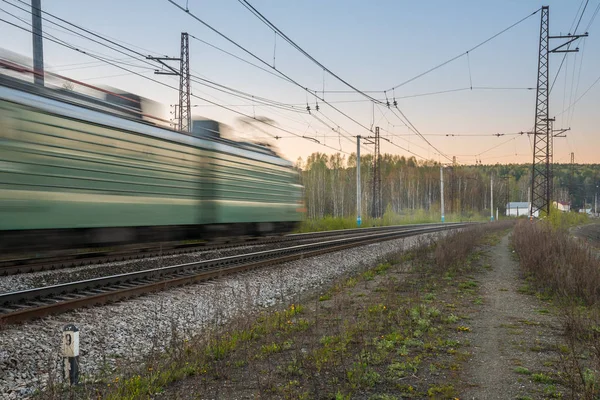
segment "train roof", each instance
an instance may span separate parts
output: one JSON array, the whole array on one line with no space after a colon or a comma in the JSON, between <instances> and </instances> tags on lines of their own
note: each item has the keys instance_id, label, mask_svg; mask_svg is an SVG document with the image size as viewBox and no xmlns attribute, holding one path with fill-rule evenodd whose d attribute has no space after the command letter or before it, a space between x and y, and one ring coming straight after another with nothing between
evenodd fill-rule
<instances>
[{"instance_id":1,"label":"train roof","mask_svg":"<svg viewBox=\"0 0 600 400\"><path fill-rule=\"evenodd\" d=\"M222 138L199 138L166 128L157 126L141 119L132 118L127 114L122 112L121 107L93 97L73 92L40 87L18 79L6 76L0 75L0 99L31 106L64 116L141 134L205 149L235 154L241 156L282 166L289 167L293 165L290 161L283 159L267 147L247 142L238 142Z\"/></svg>"}]
</instances>

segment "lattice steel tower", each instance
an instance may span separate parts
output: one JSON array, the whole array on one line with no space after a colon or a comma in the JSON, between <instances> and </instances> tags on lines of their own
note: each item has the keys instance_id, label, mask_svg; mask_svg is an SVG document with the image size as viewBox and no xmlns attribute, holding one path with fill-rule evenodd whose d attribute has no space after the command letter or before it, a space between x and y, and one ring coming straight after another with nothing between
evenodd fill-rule
<instances>
[{"instance_id":1,"label":"lattice steel tower","mask_svg":"<svg viewBox=\"0 0 600 400\"><path fill-rule=\"evenodd\" d=\"M536 104L536 108L534 132L534 141L532 171L532 176L530 216L532 216L538 211L544 211L549 214L550 208L550 151L549 144L551 137L550 121L548 117L549 107L549 81L548 77L549 71L549 7L543 5L541 15L540 36Z\"/></svg>"},{"instance_id":2,"label":"lattice steel tower","mask_svg":"<svg viewBox=\"0 0 600 400\"><path fill-rule=\"evenodd\" d=\"M556 36L549 36L549 6L543 6L541 10L540 41L539 47L538 70L535 123L534 132L534 142L532 172L531 199L530 216L534 215L536 211L550 212L552 191L552 177L553 145L554 133L552 127L553 118L549 118L549 96L551 88L549 88L549 53L562 53L579 52L578 48L570 50L570 44L582 37L587 37L588 33L580 34L571 34ZM550 39L565 39L566 41L553 49L550 49L549 44ZM565 130L561 130L563 134Z\"/></svg>"},{"instance_id":3,"label":"lattice steel tower","mask_svg":"<svg viewBox=\"0 0 600 400\"><path fill-rule=\"evenodd\" d=\"M180 68L179 74L180 76L179 105L179 129L183 132L190 132L192 126L191 122L190 83L189 52L189 37L187 32L181 32L181 45Z\"/></svg>"}]
</instances>

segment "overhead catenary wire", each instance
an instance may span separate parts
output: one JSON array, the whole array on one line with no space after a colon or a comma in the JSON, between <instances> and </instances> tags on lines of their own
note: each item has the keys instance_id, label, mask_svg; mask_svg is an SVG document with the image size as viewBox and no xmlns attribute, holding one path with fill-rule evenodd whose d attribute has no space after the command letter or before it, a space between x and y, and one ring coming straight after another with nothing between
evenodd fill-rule
<instances>
[{"instance_id":1,"label":"overhead catenary wire","mask_svg":"<svg viewBox=\"0 0 600 400\"><path fill-rule=\"evenodd\" d=\"M599 3L596 8L589 22L584 31L587 32L588 32L590 28L598 14L600 10L600 3Z\"/></svg>"},{"instance_id":2,"label":"overhead catenary wire","mask_svg":"<svg viewBox=\"0 0 600 400\"><path fill-rule=\"evenodd\" d=\"M302 112L302 110L299 110L293 109L293 105L284 105L282 109L284 111L290 112L289 111L307 114ZM248 94L237 93L242 95L241 96L237 96L244 100L253 101L255 101L255 99L247 96L252 96ZM268 70L257 65L252 63L250 63L250 64L260 68L270 73L271 75L280 77L285 80L287 80L285 78ZM225 90L226 90L224 93L226 93L229 95L233 95L232 93L226 92L228 91L227 90L236 91L236 89L230 88L226 88L228 89L221 88ZM256 100L261 106L269 107L271 106L268 104L268 100L265 104L259 102L261 100ZM325 126L333 130L335 129L321 119L320 123L324 123ZM415 128L409 120L407 124L407 127L408 125L410 130L411 128L416 130L416 126ZM417 135L418 136L422 136L420 137L429 136L435 136L433 135L422 135L419 131ZM223 105L221 104L211 104L211 106L221 107ZM325 114L322 114L322 117L331 121ZM203 82L209 85L210 85L214 84L209 81L207 82L203 81ZM384 102L382 100L376 99L379 103L380 103ZM212 87L210 86L206 86L212 88L210 89L219 90ZM324 90L320 92L323 93L323 98L324 96L325 90ZM215 86L219 86L220 85L215 83L214 82ZM291 110L286 107L290 106ZM273 106L273 108L277 108L277 106ZM230 54L236 57L233 53ZM243 57L238 59L243 60ZM341 128L337 127L338 131ZM381 117L382 118L386 117L385 116L385 115ZM333 123L334 126L338 124ZM249 62L246 59L245 62ZM436 150L439 152L439 150L434 148ZM376 93L380 93L378 92L373 92ZM367 101L371 101L373 100L369 100ZM280 104L284 104L286 103L282 103ZM343 130L346 132L348 131ZM399 108L398 111L400 111ZM405 114L404 117L406 117ZM428 144L430 144L429 141ZM198 83L200 82L195 82ZM422 94L425 95L427 94ZM330 102L333 103L335 102Z\"/></svg>"},{"instance_id":3,"label":"overhead catenary wire","mask_svg":"<svg viewBox=\"0 0 600 400\"><path fill-rule=\"evenodd\" d=\"M46 18L42 18L48 22L58 26L83 38L118 52L152 67L156 68L155 64L148 62L143 54L135 51L123 45L117 45L122 49L129 51L143 58L139 60L126 53L122 50L116 49L112 46L106 44L75 31ZM284 108L288 107L292 109L296 112L304 112L301 110L295 109L294 106L242 92L237 90L238 95L234 93L229 94L242 98L244 98L238 94L243 94L246 96L270 106ZM236 90L217 83L213 81L205 80L204 78L194 77L205 82L202 83L210 84L222 88L220 89L213 87L213 89L223 91L222 89L228 89L233 92L236 92ZM50 13L46 13L62 22L87 32L91 32L90 30L83 28L64 19L57 17ZM141 66L128 63L118 60L111 60L111 61L138 68L144 68ZM20 7L11 3L6 0L1 0L25 12L31 13L31 11ZM26 23L28 22L6 11L1 10ZM94 36L100 38L98 39L106 40L101 34L94 33ZM105 57L103 61L104 63L109 58ZM113 41L108 41L111 43L116 43ZM21 2L21 0L16 0ZM56 39L53 35L52 37Z\"/></svg>"},{"instance_id":4,"label":"overhead catenary wire","mask_svg":"<svg viewBox=\"0 0 600 400\"><path fill-rule=\"evenodd\" d=\"M383 103L356 88L329 70L317 60L300 47L288 37L278 28L253 7L247 0L239 0L241 4L245 5L250 11L291 45L329 73L357 92L370 99L375 103ZM270 66L267 62L258 57L243 47L202 20L189 11L186 6L185 9L172 0L167 0L171 3L216 33L261 62L266 66ZM420 134L419 130L415 126L405 115L403 115L411 129L435 150L449 160L451 158L434 146ZM476 46L476 48L486 43L490 40L535 14L541 9L539 9L516 23ZM352 121L366 129L371 130L352 118ZM308 93L310 89L304 88ZM324 98L319 98L324 102ZM401 110L396 106L399 112ZM277 71L284 75L281 71ZM343 113L347 118L347 114Z\"/></svg>"},{"instance_id":5,"label":"overhead catenary wire","mask_svg":"<svg viewBox=\"0 0 600 400\"><path fill-rule=\"evenodd\" d=\"M421 138L432 148L449 161L453 161L451 157L441 151L428 140L412 123L400 109L396 104L395 109L405 118L403 119L397 115L391 107L391 109L393 114L401 121L407 124L407 127Z\"/></svg>"},{"instance_id":6,"label":"overhead catenary wire","mask_svg":"<svg viewBox=\"0 0 600 400\"><path fill-rule=\"evenodd\" d=\"M321 101L329 106L334 110L350 120L357 125L370 132L370 129L353 117L327 102L324 98L320 97L314 92L299 83L280 70L274 68L267 62L218 30L203 20L186 8L182 7L173 0L166 0L169 2L192 18L206 27L227 41L264 65L272 69L286 78L292 83L302 89L307 93L313 95Z\"/></svg>"},{"instance_id":7,"label":"overhead catenary wire","mask_svg":"<svg viewBox=\"0 0 600 400\"><path fill-rule=\"evenodd\" d=\"M178 88L152 78L145 76L140 73L131 70L127 68L103 59L103 58L70 45L65 42L42 35L45 39L96 59L104 61L113 66L153 82L168 88L175 90L179 90ZM229 111L242 116L279 130L300 138L304 137L286 129L262 120L228 107L220 105L210 100L191 93L191 96L200 100L217 105ZM15 24L0 17L0 21L8 24L19 29L23 30L32 34L38 34L31 30ZM319 143L319 145L338 151L338 149L328 145ZM341 151L342 153L347 154L347 152Z\"/></svg>"},{"instance_id":8,"label":"overhead catenary wire","mask_svg":"<svg viewBox=\"0 0 600 400\"><path fill-rule=\"evenodd\" d=\"M314 63L348 87L358 93L370 100L375 104L386 105L389 109L390 105L389 100L384 103L357 88L326 67L297 44L262 14L246 0L237 0L243 5L260 20L277 33L294 48L309 59ZM431 147L447 159L451 161L450 157L431 144L427 139L423 137L418 129L414 125L398 107L396 102L394 104L395 108L402 114L410 128L412 130L419 136ZM368 130L372 132L372 127Z\"/></svg>"},{"instance_id":9,"label":"overhead catenary wire","mask_svg":"<svg viewBox=\"0 0 600 400\"><path fill-rule=\"evenodd\" d=\"M405 81L386 90L388 92L396 89L405 85L430 73L460 58L475 50L489 42L502 34L515 27L536 14L541 11L541 7L536 10L508 27L486 39L475 46L462 53L443 62Z\"/></svg>"},{"instance_id":10,"label":"overhead catenary wire","mask_svg":"<svg viewBox=\"0 0 600 400\"><path fill-rule=\"evenodd\" d=\"M563 65L569 53L565 52L554 78L549 90L549 94L551 93L554 86L559 75ZM589 0L583 0L579 8L580 10L583 3L585 1L585 5L579 17L579 19L573 31L573 35L575 35L580 24L588 4ZM566 50L569 50L572 44L568 42ZM577 19L577 13L573 22L570 27L573 28L574 21Z\"/></svg>"},{"instance_id":11,"label":"overhead catenary wire","mask_svg":"<svg viewBox=\"0 0 600 400\"><path fill-rule=\"evenodd\" d=\"M599 81L600 83L600 75L584 92L581 96L580 96L568 107L555 116L559 116L563 114L569 110L583 98Z\"/></svg>"},{"instance_id":12,"label":"overhead catenary wire","mask_svg":"<svg viewBox=\"0 0 600 400\"><path fill-rule=\"evenodd\" d=\"M208 46L230 56L239 60L240 61L252 66L287 82L291 81L277 73L275 73L268 69L260 66L234 54L223 49L208 42L198 38L193 35L188 33L189 36L195 40Z\"/></svg>"},{"instance_id":13,"label":"overhead catenary wire","mask_svg":"<svg viewBox=\"0 0 600 400\"><path fill-rule=\"evenodd\" d=\"M246 0L237 0L260 20L268 26L290 45L329 74L356 92L359 93L375 102L379 101L351 84L338 75L336 74L312 56L306 51L291 39L268 19Z\"/></svg>"},{"instance_id":14,"label":"overhead catenary wire","mask_svg":"<svg viewBox=\"0 0 600 400\"><path fill-rule=\"evenodd\" d=\"M573 99L576 98L579 91L580 82L583 63L583 59L585 52L586 39L584 38L582 46L581 57L580 63L579 66L577 82L575 89L575 93ZM570 112L570 116L567 119L569 127L572 120L574 112L574 108L572 108ZM574 103L570 100L570 104Z\"/></svg>"}]
</instances>

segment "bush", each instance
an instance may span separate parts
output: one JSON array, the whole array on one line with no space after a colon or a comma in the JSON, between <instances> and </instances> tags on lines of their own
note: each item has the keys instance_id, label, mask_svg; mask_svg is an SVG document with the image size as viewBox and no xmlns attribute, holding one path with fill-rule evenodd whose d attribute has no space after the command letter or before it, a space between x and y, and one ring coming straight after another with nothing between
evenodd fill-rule
<instances>
[{"instance_id":1,"label":"bush","mask_svg":"<svg viewBox=\"0 0 600 400\"><path fill-rule=\"evenodd\" d=\"M512 238L513 245L520 259L521 268L529 275L533 277L535 282L541 287L547 287L562 296L569 297L575 297L589 304L593 304L600 300L600 262L589 248L584 248L581 244L571 237L566 229L554 229L552 223L520 221L515 228Z\"/></svg>"},{"instance_id":2,"label":"bush","mask_svg":"<svg viewBox=\"0 0 600 400\"><path fill-rule=\"evenodd\" d=\"M583 213L569 212L562 212L557 209L552 208L550 214L545 220L555 229L566 229L576 225L580 225L585 223L589 221L588 215Z\"/></svg>"}]
</instances>

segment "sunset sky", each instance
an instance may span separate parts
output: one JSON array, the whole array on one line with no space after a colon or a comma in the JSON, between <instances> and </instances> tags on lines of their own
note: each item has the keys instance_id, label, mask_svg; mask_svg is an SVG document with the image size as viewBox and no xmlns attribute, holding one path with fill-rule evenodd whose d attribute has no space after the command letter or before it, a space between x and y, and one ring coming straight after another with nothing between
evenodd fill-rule
<instances>
[{"instance_id":1,"label":"sunset sky","mask_svg":"<svg viewBox=\"0 0 600 400\"><path fill-rule=\"evenodd\" d=\"M236 135L263 138L276 134L281 140L270 139L288 159L306 158L311 152L356 152L355 135L369 136L371 127L380 126L382 135L393 142L382 141L382 152L411 156L410 151L424 158L448 162L433 147L464 164L483 163L532 162L532 137L516 133L533 130L540 22L539 12L480 47L434 71L391 91L391 88L461 54L538 10L543 5L550 5L550 35L574 33L584 1L505 0L501 2L481 1L341 1L295 1L251 0L251 4L299 46L335 74L375 99L397 101L399 108L431 146L404 125L399 110L378 105L339 81L279 37L236 0L173 0L227 36L275 68L263 65L166 0L42 1L43 10L145 54L179 56L180 34L185 31L196 38L190 38L190 64L194 76L252 95L277 102L278 108L225 93L193 82L192 94L232 109L228 110L193 97L193 116L218 120L231 126ZM600 82L600 31L599 0L589 0L576 34L588 31L590 36L575 43L581 52L567 55L550 95L550 115L556 117L555 128L571 128L566 138L556 138L554 162L569 162L571 151L579 163L600 162ZM178 92L46 40L43 51L48 70L96 85L108 85L144 96L164 104L162 117L169 118L169 104L177 103ZM155 67L138 56L128 57L44 21L44 32L90 53L113 59L117 64L177 88L179 78L152 74ZM31 34L0 21L1 48L31 57ZM30 30L31 14L10 4L27 9L29 1L3 0L0 4L0 18ZM265 126L253 131L239 122L240 114L272 119L278 128ZM553 83L564 54L550 55L550 79ZM271 71L267 73L210 46L215 46ZM278 70L297 82L298 86L276 76ZM328 104L307 93L302 87L316 91ZM291 134L308 137L312 140L295 137Z\"/></svg>"}]
</instances>

